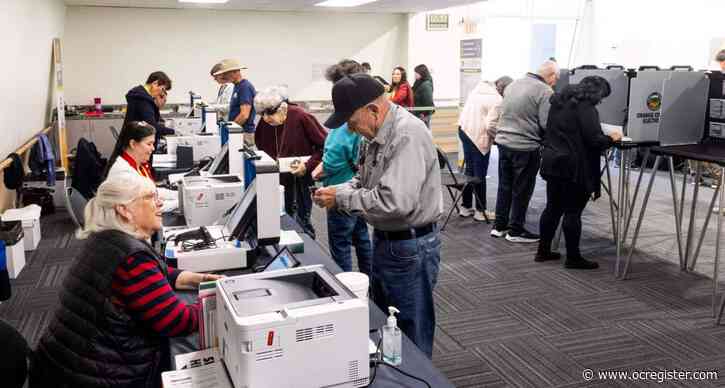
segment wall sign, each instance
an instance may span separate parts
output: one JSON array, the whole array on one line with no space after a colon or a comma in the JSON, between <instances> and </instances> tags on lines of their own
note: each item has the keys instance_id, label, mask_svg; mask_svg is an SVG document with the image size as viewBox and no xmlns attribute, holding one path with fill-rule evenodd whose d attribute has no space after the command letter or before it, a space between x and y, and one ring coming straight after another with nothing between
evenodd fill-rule
<instances>
[{"instance_id":1,"label":"wall sign","mask_svg":"<svg viewBox=\"0 0 725 388\"><path fill-rule=\"evenodd\" d=\"M459 105L464 105L469 94L481 80L482 62L482 39L464 39L460 41L460 96Z\"/></svg>"},{"instance_id":2,"label":"wall sign","mask_svg":"<svg viewBox=\"0 0 725 388\"><path fill-rule=\"evenodd\" d=\"M449 14L427 14L426 23L426 27L427 31L448 31L449 27Z\"/></svg>"}]
</instances>

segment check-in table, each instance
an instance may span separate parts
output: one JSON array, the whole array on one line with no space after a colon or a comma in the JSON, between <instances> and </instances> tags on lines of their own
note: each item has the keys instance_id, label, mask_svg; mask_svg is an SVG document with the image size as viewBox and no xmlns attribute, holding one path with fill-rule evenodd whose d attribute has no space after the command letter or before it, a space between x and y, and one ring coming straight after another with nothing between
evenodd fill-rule
<instances>
[{"instance_id":1,"label":"check-in table","mask_svg":"<svg viewBox=\"0 0 725 388\"><path fill-rule=\"evenodd\" d=\"M431 387L441 388L454 387L448 380L417 347L407 336L403 335L402 365L398 367L405 372L428 382ZM324 250L320 244L303 233L301 227L290 217L286 215L281 220L282 230L296 230L304 240L304 253L294 255L302 265L323 264L333 275L342 271ZM371 379L374 373L376 378L371 386L383 388L391 387L421 386L422 383L406 376L388 367L380 365L375 372L371 371ZM191 352L199 350L198 334L171 340L171 345L172 360L174 355ZM369 304L370 330L381 328L385 323L387 316L371 300ZM164 226L182 225L184 218L177 215L164 216ZM177 294L188 303L193 303L196 299L196 292L190 291L181 291ZM221 272L229 276L250 273L250 270L233 270ZM371 333L369 338L377 344L379 339L378 333ZM260 258L260 261L272 259L270 257Z\"/></svg>"}]
</instances>

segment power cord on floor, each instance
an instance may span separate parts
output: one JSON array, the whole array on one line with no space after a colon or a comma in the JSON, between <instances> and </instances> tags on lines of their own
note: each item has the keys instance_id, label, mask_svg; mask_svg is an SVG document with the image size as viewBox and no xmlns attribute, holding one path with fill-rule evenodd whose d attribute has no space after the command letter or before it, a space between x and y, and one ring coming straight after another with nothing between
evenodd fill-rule
<instances>
[{"instance_id":1,"label":"power cord on floor","mask_svg":"<svg viewBox=\"0 0 725 388\"><path fill-rule=\"evenodd\" d=\"M374 357L371 357L370 364L370 368L372 368L371 375L369 383L366 387L370 387L374 383L377 373L378 366L383 365L391 368L395 370L401 374L410 378L421 382L425 384L428 388L433 388L427 381L423 379L408 373L397 367L382 360L381 346L382 342L382 334L379 329L377 330L370 330L370 333L378 332L380 338L378 340Z\"/></svg>"}]
</instances>

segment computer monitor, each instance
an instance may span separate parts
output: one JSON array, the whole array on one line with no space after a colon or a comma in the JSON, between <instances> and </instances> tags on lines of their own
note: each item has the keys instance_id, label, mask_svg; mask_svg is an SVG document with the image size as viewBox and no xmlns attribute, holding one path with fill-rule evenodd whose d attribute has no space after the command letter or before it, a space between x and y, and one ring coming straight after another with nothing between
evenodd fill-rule
<instances>
[{"instance_id":1,"label":"computer monitor","mask_svg":"<svg viewBox=\"0 0 725 388\"><path fill-rule=\"evenodd\" d=\"M221 148L219 152L214 158L212 162L206 170L212 175L219 175L228 173L228 163L229 159L228 154L228 144L224 144Z\"/></svg>"},{"instance_id":2,"label":"computer monitor","mask_svg":"<svg viewBox=\"0 0 725 388\"><path fill-rule=\"evenodd\" d=\"M227 230L231 232L229 239L234 239L251 241L256 240L256 227L257 215L256 183L253 181L245 191L243 196L226 221L225 225Z\"/></svg>"}]
</instances>

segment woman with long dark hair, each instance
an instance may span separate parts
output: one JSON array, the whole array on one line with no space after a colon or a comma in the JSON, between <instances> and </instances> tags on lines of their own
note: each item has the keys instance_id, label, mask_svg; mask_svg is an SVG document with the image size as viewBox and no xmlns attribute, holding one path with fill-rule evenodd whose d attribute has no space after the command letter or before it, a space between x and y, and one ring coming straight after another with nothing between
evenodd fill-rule
<instances>
[{"instance_id":1,"label":"woman with long dark hair","mask_svg":"<svg viewBox=\"0 0 725 388\"><path fill-rule=\"evenodd\" d=\"M105 174L105 179L130 174L137 174L149 179L155 183L155 178L153 170L150 163L150 160L155 148L155 128L146 122L140 121L130 121L125 124L120 133L117 141L108 163L108 168ZM159 188L158 191L159 198L163 201L164 205L163 209L166 211L178 206L178 193L173 190Z\"/></svg>"},{"instance_id":2,"label":"woman with long dark hair","mask_svg":"<svg viewBox=\"0 0 725 388\"><path fill-rule=\"evenodd\" d=\"M567 254L565 267L573 269L597 269L599 264L582 258L579 248L581 233L581 215L590 198L595 199L600 196L600 165L601 153L623 137L618 131L607 136L603 134L596 105L612 91L609 84L603 77L591 76L583 79L579 84L566 86L561 92L551 96L551 105L543 147L541 175L547 183L547 203L540 220L540 232L541 236L535 261L540 262L559 259L560 255L551 251L551 243L560 220L563 216L562 227L565 235Z\"/></svg>"},{"instance_id":3,"label":"woman with long dark hair","mask_svg":"<svg viewBox=\"0 0 725 388\"><path fill-rule=\"evenodd\" d=\"M429 70L425 64L420 64L414 68L415 77L415 81L412 88L414 96L414 106L419 107L434 107L433 92L434 90L432 77ZM425 122L429 129L431 125L431 118L435 110L431 109L432 110L420 111L416 111L415 114Z\"/></svg>"},{"instance_id":4,"label":"woman with long dark hair","mask_svg":"<svg viewBox=\"0 0 725 388\"><path fill-rule=\"evenodd\" d=\"M407 75L405 69L399 66L394 68L391 79L391 83L389 87L389 92L392 93L390 100L396 104L405 107L414 107L414 100L412 91L410 85L407 80Z\"/></svg>"}]
</instances>

